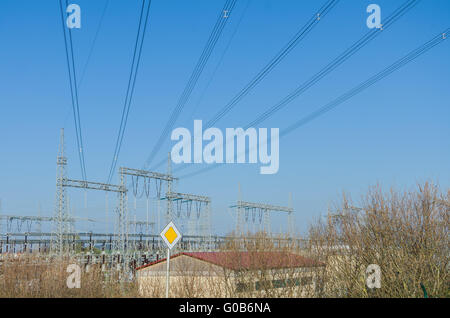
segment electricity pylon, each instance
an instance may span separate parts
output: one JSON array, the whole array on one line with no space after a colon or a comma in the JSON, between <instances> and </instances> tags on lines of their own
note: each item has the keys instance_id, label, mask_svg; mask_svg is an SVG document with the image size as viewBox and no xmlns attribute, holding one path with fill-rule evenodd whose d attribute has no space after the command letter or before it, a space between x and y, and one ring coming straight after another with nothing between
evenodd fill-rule
<instances>
[{"instance_id":1,"label":"electricity pylon","mask_svg":"<svg viewBox=\"0 0 450 318\"><path fill-rule=\"evenodd\" d=\"M53 251L58 253L59 257L64 254L65 246L65 239L67 239L68 226L67 221L68 216L67 201L67 196L65 187L63 185L66 179L67 173L67 159L65 156L64 128L62 128L60 134L60 141L59 150L57 158L57 167L56 190L56 203L54 229L55 234L52 238L52 242L51 247Z\"/></svg>"}]
</instances>

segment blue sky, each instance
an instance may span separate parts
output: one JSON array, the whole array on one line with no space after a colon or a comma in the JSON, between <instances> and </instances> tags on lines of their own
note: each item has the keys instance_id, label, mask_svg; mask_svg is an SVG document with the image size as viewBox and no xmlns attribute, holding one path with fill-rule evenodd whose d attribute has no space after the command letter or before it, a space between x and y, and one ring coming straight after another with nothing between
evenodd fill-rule
<instances>
[{"instance_id":1,"label":"blue sky","mask_svg":"<svg viewBox=\"0 0 450 318\"><path fill-rule=\"evenodd\" d=\"M276 175L259 175L259 165L230 165L178 181L177 191L211 196L213 203L213 225L217 234L229 231L234 225L228 207L237 200L239 182L244 200L288 205L288 192L292 193L297 229L301 232L345 191L357 199L372 185L378 183L385 187L410 188L416 183L429 179L439 182L443 189L449 189L450 182L450 42L445 41L424 55L335 109L280 140L280 169ZM56 160L60 127L65 127L69 177L81 179L77 153L58 1L24 1L3 0L0 4L0 194L3 214L35 215L40 203L43 215L51 215L54 211ZM153 0L135 92L118 166L141 168L160 134L194 67L224 2L217 0ZM325 1L252 0L244 13L248 1L238 0L236 7L190 99L175 126L192 129L194 119L208 120L236 94L289 40ZM111 0L79 92L81 117L88 180L103 182L107 179L125 95L141 1ZM284 97L366 33L366 7L373 2L381 6L382 18L395 10L404 0L342 0L297 47L231 112L215 126L221 128L242 126ZM450 26L450 2L446 0L427 0L420 3L364 48L261 126L283 128L354 87ZM82 74L106 0L76 0L82 11L82 28L73 32L77 73ZM89 217L102 221L105 217L105 194L88 192L86 205L83 191L69 190L72 208L76 216ZM136 211L130 198L130 212L143 219L145 201L138 201ZM154 162L162 160L173 144L168 140ZM82 229L102 229L103 224L81 224ZM230 39L236 32L211 82L211 78ZM280 226L286 219L274 217L274 227ZM111 194L108 199L110 211L117 201ZM189 167L185 172L197 171L198 167ZM243 13L242 23L236 28ZM113 182L119 182L116 173Z\"/></svg>"}]
</instances>

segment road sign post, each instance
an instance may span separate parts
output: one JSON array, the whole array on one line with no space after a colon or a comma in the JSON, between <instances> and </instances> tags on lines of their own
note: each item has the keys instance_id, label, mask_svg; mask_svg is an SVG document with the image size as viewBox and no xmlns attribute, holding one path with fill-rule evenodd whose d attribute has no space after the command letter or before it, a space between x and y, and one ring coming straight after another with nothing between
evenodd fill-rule
<instances>
[{"instance_id":1,"label":"road sign post","mask_svg":"<svg viewBox=\"0 0 450 318\"><path fill-rule=\"evenodd\" d=\"M181 238L182 236L180 232L178 230L173 222L171 221L163 230L160 234L160 235L167 246L167 263L166 286L166 298L170 297L169 296L169 292L170 270L170 251L178 242Z\"/></svg>"},{"instance_id":2,"label":"road sign post","mask_svg":"<svg viewBox=\"0 0 450 318\"><path fill-rule=\"evenodd\" d=\"M166 298L170 297L169 296L169 291L170 271L170 248L167 248L167 265L166 282Z\"/></svg>"}]
</instances>

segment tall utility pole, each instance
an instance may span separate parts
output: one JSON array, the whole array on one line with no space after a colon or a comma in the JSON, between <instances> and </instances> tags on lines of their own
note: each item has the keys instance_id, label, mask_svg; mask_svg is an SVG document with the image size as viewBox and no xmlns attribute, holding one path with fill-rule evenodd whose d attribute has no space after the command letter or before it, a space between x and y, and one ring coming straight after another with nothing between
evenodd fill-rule
<instances>
[{"instance_id":1,"label":"tall utility pole","mask_svg":"<svg viewBox=\"0 0 450 318\"><path fill-rule=\"evenodd\" d=\"M42 213L41 212L41 202L39 202L38 207L38 217L40 218ZM37 232L40 233L42 232L42 225L40 221L38 224Z\"/></svg>"},{"instance_id":2,"label":"tall utility pole","mask_svg":"<svg viewBox=\"0 0 450 318\"><path fill-rule=\"evenodd\" d=\"M173 216L172 213L172 198L168 198L167 203L166 222L167 224L171 221ZM168 162L167 175L171 177L172 176L171 161L171 155L169 151L168 156ZM173 193L172 192L172 180L170 177L169 180L167 182L167 194Z\"/></svg>"},{"instance_id":3,"label":"tall utility pole","mask_svg":"<svg viewBox=\"0 0 450 318\"><path fill-rule=\"evenodd\" d=\"M56 236L53 240L52 249L56 250L59 256L62 256L64 252L64 234L67 234L67 199L66 190L64 186L66 179L67 173L66 169L67 163L67 158L65 157L64 132L64 128L62 128L60 134L60 141L59 150L57 158L57 167L56 190L55 228Z\"/></svg>"},{"instance_id":4,"label":"tall utility pole","mask_svg":"<svg viewBox=\"0 0 450 318\"><path fill-rule=\"evenodd\" d=\"M288 233L289 237L293 237L294 235L295 228L294 227L293 207L292 196L292 192L290 192L289 195L288 207L292 210L289 212L288 213Z\"/></svg>"},{"instance_id":5,"label":"tall utility pole","mask_svg":"<svg viewBox=\"0 0 450 318\"><path fill-rule=\"evenodd\" d=\"M119 206L117 220L117 251L120 255L124 256L127 243L128 215L127 216L128 210L128 200L127 191L123 191L119 193L120 198L119 199ZM126 175L124 172L125 169L121 167L119 171L120 171L120 186L122 189L126 189Z\"/></svg>"},{"instance_id":6,"label":"tall utility pole","mask_svg":"<svg viewBox=\"0 0 450 318\"><path fill-rule=\"evenodd\" d=\"M108 184L83 180L79 180L69 179L67 176L67 159L65 155L64 129L61 129L59 150L57 158L56 198L56 205L55 214L53 219L54 227L51 240L52 242L51 247L52 251L56 252L61 256L68 250L69 244L68 246L69 233L74 230L71 226L73 223L74 218L69 216L68 209L68 197L66 191L67 187L89 190L96 190L108 192L117 192L120 196L121 209L118 209L123 213L126 209L126 191L125 181L122 177L122 184L118 185Z\"/></svg>"},{"instance_id":7,"label":"tall utility pole","mask_svg":"<svg viewBox=\"0 0 450 318\"><path fill-rule=\"evenodd\" d=\"M236 211L236 235L239 236L243 234L244 234L243 222L242 217L242 210L240 206L238 204ZM240 202L242 200L241 187L240 183L238 183L238 200L236 201Z\"/></svg>"}]
</instances>

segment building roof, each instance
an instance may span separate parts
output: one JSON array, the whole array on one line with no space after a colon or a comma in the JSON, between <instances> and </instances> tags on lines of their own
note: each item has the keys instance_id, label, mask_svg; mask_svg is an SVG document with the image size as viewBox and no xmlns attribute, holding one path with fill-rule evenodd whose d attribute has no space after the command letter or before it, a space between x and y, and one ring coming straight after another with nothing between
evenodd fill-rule
<instances>
[{"instance_id":1,"label":"building roof","mask_svg":"<svg viewBox=\"0 0 450 318\"><path fill-rule=\"evenodd\" d=\"M182 252L171 256L171 259L183 255L187 256L216 265L233 270L272 269L290 268L313 267L323 266L326 264L296 254L284 252ZM157 261L146 264L136 268L138 270L166 261L166 257Z\"/></svg>"}]
</instances>

